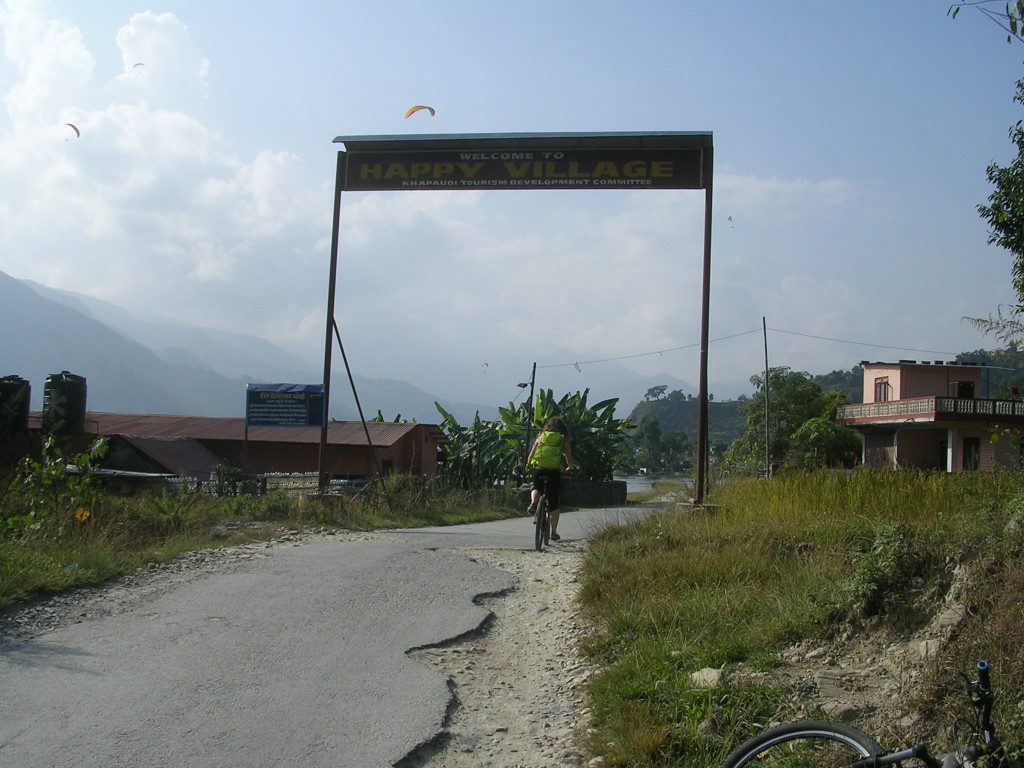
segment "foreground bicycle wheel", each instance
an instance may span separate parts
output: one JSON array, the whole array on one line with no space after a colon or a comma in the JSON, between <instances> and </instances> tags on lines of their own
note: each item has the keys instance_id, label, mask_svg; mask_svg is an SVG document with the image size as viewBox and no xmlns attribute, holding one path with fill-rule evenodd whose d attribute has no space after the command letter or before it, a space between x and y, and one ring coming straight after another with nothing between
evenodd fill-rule
<instances>
[{"instance_id":1,"label":"foreground bicycle wheel","mask_svg":"<svg viewBox=\"0 0 1024 768\"><path fill-rule=\"evenodd\" d=\"M541 495L538 501L535 516L535 547L537 551L541 551L549 536L549 525L546 496Z\"/></svg>"},{"instance_id":2,"label":"foreground bicycle wheel","mask_svg":"<svg viewBox=\"0 0 1024 768\"><path fill-rule=\"evenodd\" d=\"M880 754L884 751L873 737L845 723L806 720L776 726L746 741L730 753L722 763L721 768L741 768L748 766L787 768L836 768L853 764L865 758Z\"/></svg>"}]
</instances>

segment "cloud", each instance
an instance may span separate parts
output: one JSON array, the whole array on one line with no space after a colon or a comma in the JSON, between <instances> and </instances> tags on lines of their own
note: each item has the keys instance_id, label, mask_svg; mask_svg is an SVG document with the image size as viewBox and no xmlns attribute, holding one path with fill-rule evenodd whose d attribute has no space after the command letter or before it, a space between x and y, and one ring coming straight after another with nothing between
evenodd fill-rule
<instances>
[{"instance_id":1,"label":"cloud","mask_svg":"<svg viewBox=\"0 0 1024 768\"><path fill-rule=\"evenodd\" d=\"M185 25L170 13L155 14L150 11L134 14L129 23L118 31L116 41L121 51L124 71L114 81L115 91L125 96L139 98L170 108L188 109L207 96L209 61L200 51Z\"/></svg>"},{"instance_id":2,"label":"cloud","mask_svg":"<svg viewBox=\"0 0 1024 768\"><path fill-rule=\"evenodd\" d=\"M344 207L343 224L343 273L340 283L347 323L354 335L372 334L372 327L387 324L409 344L472 348L485 360L504 353L538 354L546 364L603 358L689 345L699 340L703 247L703 195L690 192L617 192L611 206L590 206L594 192L536 193L545 200L534 209L510 195L503 198L500 217L487 210L487 196L453 192L439 206L433 194L398 196L374 195ZM798 222L844 203L853 192L840 181L762 180L747 176L723 177L715 188L719 210L743 210L748 219L777 222L784 215ZM712 302L718 318L729 318L726 331L747 330L758 317L751 314L766 303L790 307L796 315L804 305L818 318L823 316L813 301L828 305L828 289L806 283L806 297L798 287L813 276L794 274L792 284L749 282L750 273L727 268L716 280ZM722 235L714 259L730 263L729 240ZM427 324L415 320L425 301L438 309ZM666 366L664 356L634 362L639 368Z\"/></svg>"},{"instance_id":3,"label":"cloud","mask_svg":"<svg viewBox=\"0 0 1024 768\"><path fill-rule=\"evenodd\" d=\"M791 224L825 213L851 200L857 190L848 182L838 179L828 179L815 181L806 179L763 179L747 175L723 174L715 179L716 192L721 200L718 207L725 215L733 217L733 223L740 222L745 223L771 221L777 223Z\"/></svg>"},{"instance_id":4,"label":"cloud","mask_svg":"<svg viewBox=\"0 0 1024 768\"><path fill-rule=\"evenodd\" d=\"M43 4L34 0L8 0L0 16L5 55L16 67L22 79L5 95L5 104L11 120L16 124L34 124L48 120L55 120L62 108L90 78L96 61L86 48L79 30L59 20L47 18L43 13Z\"/></svg>"},{"instance_id":5,"label":"cloud","mask_svg":"<svg viewBox=\"0 0 1024 768\"><path fill-rule=\"evenodd\" d=\"M293 153L266 148L245 159L197 111L216 74L182 22L171 14L137 13L116 34L123 70L106 82L93 82L94 61L77 28L50 16L39 2L8 0L1 19L5 54L21 76L5 93L8 121L0 130L0 229L4 234L0 271L188 321L248 332L314 355L322 344L334 181ZM343 203L337 313L349 350L371 375L456 381L464 369L480 380L480 362L489 361L492 375L531 360L549 364L613 357L692 344L699 339L705 196L694 192L541 192L526 194L433 191L414 194L347 195ZM747 330L766 313L780 326L838 335L868 300L848 284L818 277L811 266L790 265L785 274L749 266L766 249L782 250L813 221L825 220L859 193L843 180L770 179L724 174L717 177L712 336ZM632 365L696 380L691 354L630 361ZM747 378L751 367L749 350L716 350L714 366L731 378ZM66 121L81 127L81 139L69 138Z\"/></svg>"},{"instance_id":6,"label":"cloud","mask_svg":"<svg viewBox=\"0 0 1024 768\"><path fill-rule=\"evenodd\" d=\"M8 2L2 17L5 55L15 63L23 77L6 94L10 125L0 146L0 228L6 234L0 269L58 287L84 292L134 307L161 307L184 319L252 329L253 305L289 289L288 277L308 265L315 242L329 226L329 194L324 184L311 175L300 157L265 149L248 162L238 157L220 135L182 107L205 95L208 66L183 24L170 14L137 13L116 36L128 71L105 83L92 83L92 60L77 29L48 17L41 3ZM82 138L74 138L63 122L75 122ZM146 67L134 69L127 62L146 56ZM283 314L293 302L274 302ZM266 323L278 320L269 311ZM253 296L243 286L262 292Z\"/></svg>"}]
</instances>

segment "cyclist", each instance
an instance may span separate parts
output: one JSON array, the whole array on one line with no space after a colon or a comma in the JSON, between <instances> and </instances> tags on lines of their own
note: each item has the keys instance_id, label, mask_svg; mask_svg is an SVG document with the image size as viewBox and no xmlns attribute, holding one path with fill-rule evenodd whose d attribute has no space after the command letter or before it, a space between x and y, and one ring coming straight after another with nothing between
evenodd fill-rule
<instances>
[{"instance_id":1,"label":"cyclist","mask_svg":"<svg viewBox=\"0 0 1024 768\"><path fill-rule=\"evenodd\" d=\"M561 475L563 470L567 473L574 471L575 463L571 448L571 436L567 427L561 418L556 416L548 419L534 443L528 456L527 465L534 467L531 500L527 512L532 518L542 490L546 496L550 519L550 540L557 542L561 538L557 533Z\"/></svg>"}]
</instances>

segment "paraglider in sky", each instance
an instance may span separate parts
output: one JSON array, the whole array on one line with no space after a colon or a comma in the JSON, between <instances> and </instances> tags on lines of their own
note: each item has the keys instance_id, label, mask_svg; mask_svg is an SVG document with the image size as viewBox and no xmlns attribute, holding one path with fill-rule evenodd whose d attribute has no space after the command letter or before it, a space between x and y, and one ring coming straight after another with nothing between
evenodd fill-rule
<instances>
[{"instance_id":1,"label":"paraglider in sky","mask_svg":"<svg viewBox=\"0 0 1024 768\"><path fill-rule=\"evenodd\" d=\"M435 116L435 110L433 107L425 105L415 105L407 109L403 116L407 119L412 115L417 112L423 110L428 110L431 116Z\"/></svg>"},{"instance_id":2,"label":"paraglider in sky","mask_svg":"<svg viewBox=\"0 0 1024 768\"><path fill-rule=\"evenodd\" d=\"M489 369L489 363L484 361L481 365L481 371L486 374L488 367Z\"/></svg>"},{"instance_id":3,"label":"paraglider in sky","mask_svg":"<svg viewBox=\"0 0 1024 768\"><path fill-rule=\"evenodd\" d=\"M140 62L138 62L133 65L133 69L135 68L144 67L144 63Z\"/></svg>"},{"instance_id":4,"label":"paraglider in sky","mask_svg":"<svg viewBox=\"0 0 1024 768\"><path fill-rule=\"evenodd\" d=\"M76 125L69 123L65 123L64 125L71 128L75 133L76 137L80 137L80 131Z\"/></svg>"}]
</instances>

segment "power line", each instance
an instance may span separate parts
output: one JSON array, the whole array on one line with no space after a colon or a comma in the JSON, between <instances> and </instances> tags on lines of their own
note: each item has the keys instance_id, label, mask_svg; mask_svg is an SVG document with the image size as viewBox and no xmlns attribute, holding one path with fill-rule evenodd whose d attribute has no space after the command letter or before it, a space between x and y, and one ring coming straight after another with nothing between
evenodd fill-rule
<instances>
[{"instance_id":1,"label":"power line","mask_svg":"<svg viewBox=\"0 0 1024 768\"><path fill-rule=\"evenodd\" d=\"M931 354L939 354L947 356L955 356L961 353L956 352L941 351L898 346L876 344L864 342L853 341L784 330L775 328L768 328L770 331L809 338L853 345L887 349L899 351L907 351Z\"/></svg>"},{"instance_id":2,"label":"power line","mask_svg":"<svg viewBox=\"0 0 1024 768\"><path fill-rule=\"evenodd\" d=\"M873 343L834 338L768 327L768 331L825 341L890 350L942 355L954 357L962 353ZM599 363L639 358L700 347L699 342L691 344L645 352L606 358L557 364L537 365L538 370L566 367L577 367ZM762 332L761 327L751 330L712 339L708 343L713 343Z\"/></svg>"},{"instance_id":3,"label":"power line","mask_svg":"<svg viewBox=\"0 0 1024 768\"><path fill-rule=\"evenodd\" d=\"M569 363L542 365L537 366L538 370L564 367L588 365L599 363L629 359L664 354L662 353L677 351L699 347L699 342L697 343L647 352L607 358L584 361L574 361ZM749 331L739 333L710 340L709 343L713 343L760 332L761 329L754 329Z\"/></svg>"}]
</instances>

